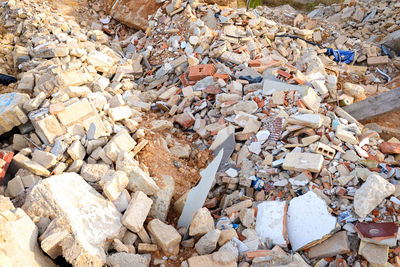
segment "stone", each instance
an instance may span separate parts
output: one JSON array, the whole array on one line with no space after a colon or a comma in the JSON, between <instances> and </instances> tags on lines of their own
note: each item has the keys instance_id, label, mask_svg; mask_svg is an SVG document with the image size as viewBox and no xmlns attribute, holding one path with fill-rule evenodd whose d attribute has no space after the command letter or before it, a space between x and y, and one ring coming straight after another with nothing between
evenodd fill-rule
<instances>
[{"instance_id":1,"label":"stone","mask_svg":"<svg viewBox=\"0 0 400 267\"><path fill-rule=\"evenodd\" d=\"M368 57L367 60L367 64L370 66L384 65L389 63L389 57L387 56L378 56L376 57Z\"/></svg>"},{"instance_id":2,"label":"stone","mask_svg":"<svg viewBox=\"0 0 400 267\"><path fill-rule=\"evenodd\" d=\"M155 14L157 10L161 5L162 3L155 0L142 0L134 1L124 0L114 4L114 1L108 0L106 2L106 9L108 13L112 15L113 18L130 27L136 29L145 31L149 25L148 16Z\"/></svg>"},{"instance_id":3,"label":"stone","mask_svg":"<svg viewBox=\"0 0 400 267\"><path fill-rule=\"evenodd\" d=\"M138 246L138 253L153 253L157 251L158 249L157 245L155 244L139 243Z\"/></svg>"},{"instance_id":4,"label":"stone","mask_svg":"<svg viewBox=\"0 0 400 267\"><path fill-rule=\"evenodd\" d=\"M44 167L38 163L34 161L30 160L28 160L23 162L23 167L27 169L32 172L32 173L40 176L47 177L50 175L50 172Z\"/></svg>"},{"instance_id":5,"label":"stone","mask_svg":"<svg viewBox=\"0 0 400 267\"><path fill-rule=\"evenodd\" d=\"M95 67L96 70L102 72L107 72L114 62L113 58L105 54L95 50L93 50L88 54L87 58L87 62Z\"/></svg>"},{"instance_id":6,"label":"stone","mask_svg":"<svg viewBox=\"0 0 400 267\"><path fill-rule=\"evenodd\" d=\"M158 131L169 130L173 128L173 123L169 121L165 120L153 120L151 123L151 129L154 131Z\"/></svg>"},{"instance_id":7,"label":"stone","mask_svg":"<svg viewBox=\"0 0 400 267\"><path fill-rule=\"evenodd\" d=\"M258 235L264 243L267 239L271 240L273 245L277 245L283 247L287 247L287 231L286 227L287 206L285 202L277 201L265 201L258 205L256 225L255 229Z\"/></svg>"},{"instance_id":8,"label":"stone","mask_svg":"<svg viewBox=\"0 0 400 267\"><path fill-rule=\"evenodd\" d=\"M387 266L389 249L389 246L385 245L379 245L371 243L366 242L362 240L361 240L358 252L361 255L373 266Z\"/></svg>"},{"instance_id":9,"label":"stone","mask_svg":"<svg viewBox=\"0 0 400 267\"><path fill-rule=\"evenodd\" d=\"M243 209L251 207L253 204L251 200L249 199L242 201L231 206L227 208L225 208L225 213L228 215L232 214L233 212L240 211Z\"/></svg>"},{"instance_id":10,"label":"stone","mask_svg":"<svg viewBox=\"0 0 400 267\"><path fill-rule=\"evenodd\" d=\"M80 171L80 175L88 182L98 182L107 172L110 168L109 165L103 164L84 164L81 169Z\"/></svg>"},{"instance_id":11,"label":"stone","mask_svg":"<svg viewBox=\"0 0 400 267\"><path fill-rule=\"evenodd\" d=\"M161 248L165 255L169 256L172 255L177 255L179 252L179 245L181 240L181 236L173 226L168 225L157 219L153 219L148 223L147 228L151 235L156 239L157 245Z\"/></svg>"},{"instance_id":12,"label":"stone","mask_svg":"<svg viewBox=\"0 0 400 267\"><path fill-rule=\"evenodd\" d=\"M91 90L86 86L70 86L65 89L69 97L84 97L88 96L91 92Z\"/></svg>"},{"instance_id":13,"label":"stone","mask_svg":"<svg viewBox=\"0 0 400 267\"><path fill-rule=\"evenodd\" d=\"M244 53L238 54L233 52L227 51L226 51L221 55L221 59L225 61L230 62L234 64L242 64L249 61L250 60L250 56L246 53Z\"/></svg>"},{"instance_id":14,"label":"stone","mask_svg":"<svg viewBox=\"0 0 400 267\"><path fill-rule=\"evenodd\" d=\"M128 106L122 106L118 107L111 108L108 110L108 114L114 122L119 121L130 118L132 115L132 111L130 107Z\"/></svg>"},{"instance_id":15,"label":"stone","mask_svg":"<svg viewBox=\"0 0 400 267\"><path fill-rule=\"evenodd\" d=\"M324 95L328 93L328 90L325 84L325 81L323 80L314 80L311 82L313 86L317 91L320 95Z\"/></svg>"},{"instance_id":16,"label":"stone","mask_svg":"<svg viewBox=\"0 0 400 267\"><path fill-rule=\"evenodd\" d=\"M321 258L332 257L337 255L349 253L350 251L350 246L346 231L341 231L336 233L332 236L326 240L319 244L311 248L308 252L308 257L311 258Z\"/></svg>"},{"instance_id":17,"label":"stone","mask_svg":"<svg viewBox=\"0 0 400 267\"><path fill-rule=\"evenodd\" d=\"M49 59L49 58L58 57L64 57L68 55L69 54L69 50L67 47L63 46L56 46L58 47L48 48L44 48L37 51L36 56L37 57Z\"/></svg>"},{"instance_id":18,"label":"stone","mask_svg":"<svg viewBox=\"0 0 400 267\"><path fill-rule=\"evenodd\" d=\"M150 210L153 201L142 192L138 190L134 195L131 200L128 207L123 216L121 220L122 224L134 233L138 233L141 229L146 218Z\"/></svg>"},{"instance_id":19,"label":"stone","mask_svg":"<svg viewBox=\"0 0 400 267\"><path fill-rule=\"evenodd\" d=\"M65 130L57 119L55 115L42 114L38 113L40 114L30 114L30 116L29 117L34 128L36 133L44 144L52 144L56 138L62 135L66 132Z\"/></svg>"},{"instance_id":20,"label":"stone","mask_svg":"<svg viewBox=\"0 0 400 267\"><path fill-rule=\"evenodd\" d=\"M361 221L374 209L386 198L395 192L395 186L387 181L378 174L370 174L367 179L355 193L354 198L354 211L359 217Z\"/></svg>"},{"instance_id":21,"label":"stone","mask_svg":"<svg viewBox=\"0 0 400 267\"><path fill-rule=\"evenodd\" d=\"M85 148L83 146L80 141L81 140L75 140L68 149L67 152L74 161L77 160L82 160L85 158L86 152Z\"/></svg>"},{"instance_id":22,"label":"stone","mask_svg":"<svg viewBox=\"0 0 400 267\"><path fill-rule=\"evenodd\" d=\"M25 73L23 73L22 77L18 85L17 89L20 90L25 91L25 90L29 92L30 91L32 91L34 86L35 80L33 73L27 72Z\"/></svg>"},{"instance_id":23,"label":"stone","mask_svg":"<svg viewBox=\"0 0 400 267\"><path fill-rule=\"evenodd\" d=\"M183 146L184 145L177 144L176 145L170 148L169 149L170 153L178 157L179 158L188 159L190 156L191 149L190 145L187 144Z\"/></svg>"},{"instance_id":24,"label":"stone","mask_svg":"<svg viewBox=\"0 0 400 267\"><path fill-rule=\"evenodd\" d=\"M318 96L312 88L308 88L306 91L305 95L301 98L302 101L308 108L316 113L318 113L318 111L320 107L321 98Z\"/></svg>"},{"instance_id":25,"label":"stone","mask_svg":"<svg viewBox=\"0 0 400 267\"><path fill-rule=\"evenodd\" d=\"M129 179L125 172L120 171L116 171L110 170L100 179L99 183L103 189L104 194L106 195L109 200L114 201L115 201L126 187L128 185Z\"/></svg>"},{"instance_id":26,"label":"stone","mask_svg":"<svg viewBox=\"0 0 400 267\"><path fill-rule=\"evenodd\" d=\"M48 169L56 165L57 161L57 156L51 153L36 149L32 154L32 160L38 163L47 169Z\"/></svg>"},{"instance_id":27,"label":"stone","mask_svg":"<svg viewBox=\"0 0 400 267\"><path fill-rule=\"evenodd\" d=\"M218 241L218 245L221 246L222 246L231 240L232 240L233 237L238 238L238 235L235 229L233 228L227 228L229 229L222 230L219 237Z\"/></svg>"},{"instance_id":28,"label":"stone","mask_svg":"<svg viewBox=\"0 0 400 267\"><path fill-rule=\"evenodd\" d=\"M205 234L214 229L214 221L209 210L206 208L202 208L198 210L197 210L193 217L192 221L189 228L189 235L192 236L201 236Z\"/></svg>"},{"instance_id":29,"label":"stone","mask_svg":"<svg viewBox=\"0 0 400 267\"><path fill-rule=\"evenodd\" d=\"M294 124L307 126L313 128L319 128L321 127L323 122L321 116L318 114L299 114L301 115L296 115L290 116L287 120L288 123L290 124Z\"/></svg>"},{"instance_id":30,"label":"stone","mask_svg":"<svg viewBox=\"0 0 400 267\"><path fill-rule=\"evenodd\" d=\"M6 191L11 197L15 197L24 190L24 185L20 176L17 176L15 177L9 181L8 182Z\"/></svg>"},{"instance_id":31,"label":"stone","mask_svg":"<svg viewBox=\"0 0 400 267\"><path fill-rule=\"evenodd\" d=\"M382 41L383 44L389 47L394 50L398 55L400 52L400 30L399 30L392 32L385 37Z\"/></svg>"},{"instance_id":32,"label":"stone","mask_svg":"<svg viewBox=\"0 0 400 267\"><path fill-rule=\"evenodd\" d=\"M159 188L153 179L145 172L139 167L139 163L131 158L129 154L125 152L120 154L117 161L116 166L116 170L120 170L126 172L129 177L129 181L127 189L134 192L138 191L142 191L147 195L151 196L158 192Z\"/></svg>"},{"instance_id":33,"label":"stone","mask_svg":"<svg viewBox=\"0 0 400 267\"><path fill-rule=\"evenodd\" d=\"M307 170L313 172L318 172L322 169L323 163L324 160L322 154L307 153L291 152L286 155L282 167L285 170L292 170L300 172Z\"/></svg>"},{"instance_id":34,"label":"stone","mask_svg":"<svg viewBox=\"0 0 400 267\"><path fill-rule=\"evenodd\" d=\"M108 266L115 267L129 267L133 266L138 267L149 267L151 259L150 255L143 254L143 255L129 253L121 252L119 253L114 253L110 255L107 256L106 263Z\"/></svg>"},{"instance_id":35,"label":"stone","mask_svg":"<svg viewBox=\"0 0 400 267\"><path fill-rule=\"evenodd\" d=\"M53 256L61 255L62 254L66 261L74 265L82 265L103 266L106 261L106 255L104 251L104 246L107 240L116 238L118 235L122 226L120 221L122 216L116 209L112 203L104 198L88 184L84 181L82 177L75 173L65 173L61 175L56 175L41 181L36 185L28 195L24 204L22 207L31 218L38 216L48 218L52 220L41 239L45 251L56 251Z\"/></svg>"},{"instance_id":36,"label":"stone","mask_svg":"<svg viewBox=\"0 0 400 267\"><path fill-rule=\"evenodd\" d=\"M216 248L217 243L220 236L221 231L217 229L215 229L202 236L198 241L195 246L196 250L199 255L203 255L212 253Z\"/></svg>"},{"instance_id":37,"label":"stone","mask_svg":"<svg viewBox=\"0 0 400 267\"><path fill-rule=\"evenodd\" d=\"M2 237L2 241L0 244L0 261L2 266L25 266L40 267L44 266L48 267L57 266L48 257L44 255L37 242L38 234L38 228L24 211L19 208L15 209L13 205L8 198L0 195L0 236Z\"/></svg>"},{"instance_id":38,"label":"stone","mask_svg":"<svg viewBox=\"0 0 400 267\"><path fill-rule=\"evenodd\" d=\"M150 211L150 216L156 219L158 219L162 221L166 221L169 210L169 209L171 202L175 189L175 183L174 178L168 175L162 175L161 178L161 184L164 186L151 198L153 199L153 203L152 207Z\"/></svg>"},{"instance_id":39,"label":"stone","mask_svg":"<svg viewBox=\"0 0 400 267\"><path fill-rule=\"evenodd\" d=\"M305 194L292 199L289 204L287 222L287 228L289 240L293 250L298 251L306 249L323 241L333 234L338 229L336 218L329 213L327 204L312 191L310 191ZM318 217L318 220L314 219Z\"/></svg>"},{"instance_id":40,"label":"stone","mask_svg":"<svg viewBox=\"0 0 400 267\"><path fill-rule=\"evenodd\" d=\"M247 209L242 209L239 213L239 217L241 224L245 227L250 228L254 227L255 219L255 217L254 210L251 208Z\"/></svg>"},{"instance_id":41,"label":"stone","mask_svg":"<svg viewBox=\"0 0 400 267\"><path fill-rule=\"evenodd\" d=\"M347 150L346 152L342 154L341 158L347 161L353 162L357 162L360 158L358 157L356 152L353 150Z\"/></svg>"},{"instance_id":42,"label":"stone","mask_svg":"<svg viewBox=\"0 0 400 267\"><path fill-rule=\"evenodd\" d=\"M41 178L35 175L31 174L27 175L21 176L21 178L23 185L25 188L29 188L36 184L37 181L41 179Z\"/></svg>"},{"instance_id":43,"label":"stone","mask_svg":"<svg viewBox=\"0 0 400 267\"><path fill-rule=\"evenodd\" d=\"M106 155L110 160L114 162L117 160L118 156L122 151L129 152L136 146L136 142L129 134L127 130L123 129L122 129L105 145L103 149Z\"/></svg>"},{"instance_id":44,"label":"stone","mask_svg":"<svg viewBox=\"0 0 400 267\"><path fill-rule=\"evenodd\" d=\"M188 259L188 263L189 267L202 267L206 266L221 267L237 267L237 263L236 259L235 254L229 251L219 251L211 254L199 256L194 256Z\"/></svg>"},{"instance_id":45,"label":"stone","mask_svg":"<svg viewBox=\"0 0 400 267\"><path fill-rule=\"evenodd\" d=\"M274 105L283 105L285 100L285 93L286 92L278 90L280 91L274 91L272 94L271 100Z\"/></svg>"},{"instance_id":46,"label":"stone","mask_svg":"<svg viewBox=\"0 0 400 267\"><path fill-rule=\"evenodd\" d=\"M354 145L358 144L358 141L356 137L350 132L346 130L339 128L338 128L335 133L335 136L341 140L341 141L349 143Z\"/></svg>"},{"instance_id":47,"label":"stone","mask_svg":"<svg viewBox=\"0 0 400 267\"><path fill-rule=\"evenodd\" d=\"M113 205L114 204L118 211L123 212L126 210L129 205L129 203L131 199L129 192L126 189L121 192L121 193L115 201L113 201Z\"/></svg>"},{"instance_id":48,"label":"stone","mask_svg":"<svg viewBox=\"0 0 400 267\"><path fill-rule=\"evenodd\" d=\"M78 125L82 126L87 132L91 124L94 124L96 128L96 133L94 137L95 139L107 135L106 128L92 103L86 98L78 100L75 97L63 103L65 104L65 109L56 114L58 119L62 125L68 128L73 126Z\"/></svg>"},{"instance_id":49,"label":"stone","mask_svg":"<svg viewBox=\"0 0 400 267\"><path fill-rule=\"evenodd\" d=\"M359 101L366 99L365 93L365 89L360 85L353 84L348 82L347 82L343 84L343 89L344 93L353 97L356 102Z\"/></svg>"}]
</instances>

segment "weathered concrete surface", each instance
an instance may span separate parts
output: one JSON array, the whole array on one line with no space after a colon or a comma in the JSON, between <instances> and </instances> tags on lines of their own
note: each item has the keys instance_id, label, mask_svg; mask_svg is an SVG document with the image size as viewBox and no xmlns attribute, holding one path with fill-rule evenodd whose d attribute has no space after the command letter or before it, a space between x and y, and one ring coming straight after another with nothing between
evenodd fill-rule
<instances>
[{"instance_id":1,"label":"weathered concrete surface","mask_svg":"<svg viewBox=\"0 0 400 267\"><path fill-rule=\"evenodd\" d=\"M120 231L122 225L120 221L121 215L112 203L106 199L85 182L81 176L75 173L63 173L65 174L53 176L47 179L43 180L34 187L27 197L25 203L22 207L31 218L40 217L48 218L52 220L46 230L40 238L42 247L50 256L55 257L62 253L63 257L69 262L75 266L103 266L106 262L106 256L104 250L104 246L106 241L117 237Z\"/></svg>"},{"instance_id":2,"label":"weathered concrete surface","mask_svg":"<svg viewBox=\"0 0 400 267\"><path fill-rule=\"evenodd\" d=\"M161 5L161 3L159 3L155 0L137 0L133 1L127 0L106 0L105 2L107 11L113 18L125 24L130 27L137 29L145 30L148 26L148 16L154 14Z\"/></svg>"},{"instance_id":3,"label":"weathered concrete surface","mask_svg":"<svg viewBox=\"0 0 400 267\"><path fill-rule=\"evenodd\" d=\"M1 196L0 197L0 266L4 267L21 266L40 267L55 266L49 258L43 254L39 247L37 242L38 230L36 226L23 210L19 208L15 209L13 205L8 198Z\"/></svg>"}]
</instances>

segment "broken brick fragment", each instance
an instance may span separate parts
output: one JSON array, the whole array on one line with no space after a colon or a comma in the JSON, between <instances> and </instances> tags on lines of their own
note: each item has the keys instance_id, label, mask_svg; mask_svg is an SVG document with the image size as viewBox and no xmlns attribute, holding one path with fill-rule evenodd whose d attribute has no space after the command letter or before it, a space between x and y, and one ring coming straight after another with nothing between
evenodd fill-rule
<instances>
[{"instance_id":1,"label":"broken brick fragment","mask_svg":"<svg viewBox=\"0 0 400 267\"><path fill-rule=\"evenodd\" d=\"M208 76L212 76L216 73L216 69L214 65L212 64L204 64L202 65L192 66L189 71L189 75L188 76L189 80L193 81L197 81L203 79Z\"/></svg>"}]
</instances>

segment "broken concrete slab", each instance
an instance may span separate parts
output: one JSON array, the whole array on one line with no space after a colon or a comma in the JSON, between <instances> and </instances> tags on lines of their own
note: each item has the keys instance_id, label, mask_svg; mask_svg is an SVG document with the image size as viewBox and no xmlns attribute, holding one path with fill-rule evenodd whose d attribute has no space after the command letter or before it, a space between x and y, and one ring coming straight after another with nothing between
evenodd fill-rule
<instances>
[{"instance_id":1,"label":"broken concrete slab","mask_svg":"<svg viewBox=\"0 0 400 267\"><path fill-rule=\"evenodd\" d=\"M346 231L341 231L336 233L321 243L315 246L310 248L308 252L308 256L311 258L321 258L332 257L341 254L345 254L350 252L350 244L347 235Z\"/></svg>"},{"instance_id":2,"label":"broken concrete slab","mask_svg":"<svg viewBox=\"0 0 400 267\"><path fill-rule=\"evenodd\" d=\"M288 242L287 241L288 237L287 236L287 206L285 202L277 201L265 201L258 205L256 225L255 229L260 238L265 242L267 239L272 241L272 244L281 246L286 247Z\"/></svg>"},{"instance_id":3,"label":"broken concrete slab","mask_svg":"<svg viewBox=\"0 0 400 267\"><path fill-rule=\"evenodd\" d=\"M293 250L300 251L320 243L332 235L338 228L336 220L328 211L328 208L324 200L318 197L313 191L310 191L305 194L291 200L289 206L288 211L287 228L289 240ZM314 219L318 217L318 221Z\"/></svg>"},{"instance_id":4,"label":"broken concrete slab","mask_svg":"<svg viewBox=\"0 0 400 267\"><path fill-rule=\"evenodd\" d=\"M356 192L354 196L354 211L359 217L361 221L386 198L394 193L395 189L394 185L393 185L377 174L370 174L367 179Z\"/></svg>"},{"instance_id":5,"label":"broken concrete slab","mask_svg":"<svg viewBox=\"0 0 400 267\"><path fill-rule=\"evenodd\" d=\"M52 219L51 226L46 229L48 239L43 239L41 243L49 244L49 238L63 233L62 237L50 247L46 247L46 250L54 250L58 248L59 253L52 254L55 256L61 253L66 260L72 264L81 265L86 265L90 263L94 266L103 266L106 261L106 256L104 251L104 247L106 240L116 238L120 231L122 225L120 221L121 215L116 209L112 203L103 197L89 185L84 181L82 177L75 173L63 173L65 174L53 176L39 182L28 195L22 208L32 218L39 217L43 217Z\"/></svg>"}]
</instances>

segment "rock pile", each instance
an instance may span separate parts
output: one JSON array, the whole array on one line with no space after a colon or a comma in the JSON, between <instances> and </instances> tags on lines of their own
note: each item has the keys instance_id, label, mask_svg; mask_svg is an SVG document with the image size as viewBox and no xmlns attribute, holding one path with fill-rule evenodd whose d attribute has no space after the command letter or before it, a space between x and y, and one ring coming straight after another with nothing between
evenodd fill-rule
<instances>
[{"instance_id":1,"label":"rock pile","mask_svg":"<svg viewBox=\"0 0 400 267\"><path fill-rule=\"evenodd\" d=\"M1 149L15 153L3 182L4 197L0 196L0 231L7 241L0 251L0 261L14 267L24 258L24 265L51 266L62 257L74 266L211 266L365 266L396 266L400 263L398 241L400 140L393 138L385 142L374 129L364 126L340 107L366 98L371 84L379 84L379 92L387 90L384 79L397 75L398 58L387 53L395 53L397 17L383 23L385 19L396 13L388 7L396 1L346 1L340 6L319 7L307 16L287 6L271 9L263 6L253 10L225 8L195 0L147 1L156 11L136 28L143 28L125 39L119 24L104 15L90 25L38 1L7 1L2 8L2 24L6 32L0 42L4 61L3 72L18 71L18 82L10 87L14 92L0 95L0 132L4 137ZM210 191L204 193L205 202L195 212L188 227L178 227L178 220L185 205L190 205L189 191L176 195L178 185L191 183L162 169L156 171L141 160L141 153L154 142L155 135L160 141L162 149L183 162L196 161L202 169L214 159L206 157L202 166L201 152L208 151L219 159ZM336 49L360 51L349 64L339 63L326 54L328 47L326 43ZM386 46L377 46L381 38L370 31L372 25L380 25L391 41L383 41ZM120 21L128 4L119 0L112 15ZM184 174L181 161L173 160L172 166ZM6 166L6 161L0 158L0 167ZM190 175L199 175L194 168ZM16 246L24 249L15 253Z\"/></svg>"}]
</instances>

